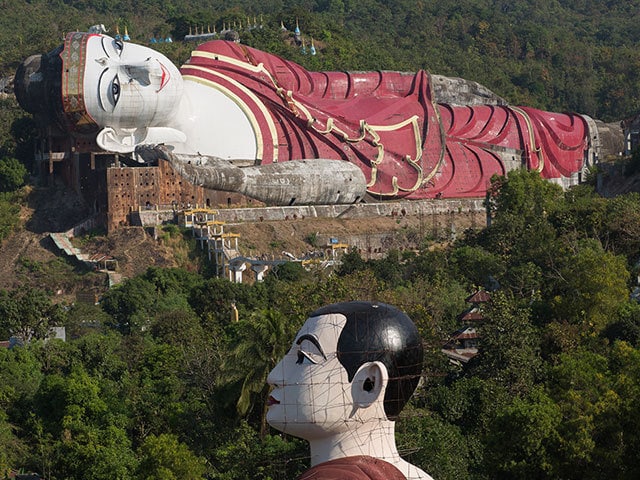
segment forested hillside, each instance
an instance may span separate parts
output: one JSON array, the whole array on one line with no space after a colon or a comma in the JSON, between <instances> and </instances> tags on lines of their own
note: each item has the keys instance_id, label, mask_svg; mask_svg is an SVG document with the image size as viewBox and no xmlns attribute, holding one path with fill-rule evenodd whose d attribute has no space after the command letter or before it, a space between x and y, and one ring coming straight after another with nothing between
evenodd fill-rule
<instances>
[{"instance_id":1,"label":"forested hillside","mask_svg":"<svg viewBox=\"0 0 640 480\"><path fill-rule=\"evenodd\" d=\"M633 194L609 200L598 197L588 184L566 193L532 173L523 172L495 182L492 226L479 231L469 231L448 247L425 235L419 252L390 251L384 259L367 261L351 251L332 275L326 270L305 271L299 264L285 264L257 285L237 284L194 271L154 268L108 291L99 304L55 304L50 291L24 288L0 292L0 338L13 332L33 339L27 346L0 350L0 477L11 468L41 472L48 480L115 479L292 479L308 467L309 455L305 443L269 429L264 421L268 372L288 349L297 329L312 310L333 302L356 299L382 301L400 307L416 322L426 345L424 381L398 422L397 441L403 455L438 479L637 479L640 475L640 304L631 298L640 247L640 196ZM483 307L480 353L466 366L450 364L440 349L461 324L457 317L468 307L464 299L478 289L492 288L492 300ZM49 325L66 325L69 340L40 340Z\"/></svg>"},{"instance_id":2,"label":"forested hillside","mask_svg":"<svg viewBox=\"0 0 640 480\"><path fill-rule=\"evenodd\" d=\"M348 253L334 273L286 264L255 285L229 283L191 265L183 269L152 268L108 291L98 304L61 302L44 278L50 266L23 257L24 275L37 277L40 286L0 290L0 341L15 333L30 341L13 349L0 348L0 479L16 471L36 471L49 480L177 479L290 480L309 467L306 443L272 430L265 424L266 377L309 312L327 303L357 299L387 302L404 310L417 324L426 344L424 380L398 422L397 441L402 455L437 479L640 479L640 304L633 298L640 261L640 195L629 194L610 199L601 198L589 183L565 192L530 172L515 172L507 179L495 179L489 204L493 217L489 228L458 233L456 240L429 237L422 229L412 233L423 246L415 252L390 251L384 259L366 261L355 251ZM179 63L186 59L193 45L179 41L190 29L257 22L262 28L240 29L242 42L289 57L312 69L418 69L480 81L514 104L582 112L607 121L637 114L640 59L638 20L640 1L410 1L342 0L308 1L100 0L88 1L0 0L0 73L9 77L24 57L57 47L66 32L102 23L110 30L127 28L133 42L171 36L175 42L157 46ZM0 99L0 241L22 226L18 214L25 199L32 124L10 96ZM457 317L469 306L464 299L479 289L491 290L492 299L484 306L479 355L466 365L451 364L440 349L461 324ZM314 39L318 55L304 54L290 39L297 19L305 39ZM52 325L65 325L68 341L41 340ZM67 264L57 275L90 275ZM640 155L636 154L628 169L638 169ZM290 32L280 32L281 20Z\"/></svg>"}]
</instances>

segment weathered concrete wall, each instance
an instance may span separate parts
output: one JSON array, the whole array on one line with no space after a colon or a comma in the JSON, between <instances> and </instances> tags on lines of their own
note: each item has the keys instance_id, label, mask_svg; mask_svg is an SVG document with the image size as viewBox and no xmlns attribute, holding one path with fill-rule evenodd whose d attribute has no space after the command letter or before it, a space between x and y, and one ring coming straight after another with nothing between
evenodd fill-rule
<instances>
[{"instance_id":1,"label":"weathered concrete wall","mask_svg":"<svg viewBox=\"0 0 640 480\"><path fill-rule=\"evenodd\" d=\"M153 207L149 209L142 209L132 212L130 216L130 224L133 226L138 226L147 227L171 223L177 223L177 211L169 210L157 210Z\"/></svg>"},{"instance_id":2,"label":"weathered concrete wall","mask_svg":"<svg viewBox=\"0 0 640 480\"><path fill-rule=\"evenodd\" d=\"M227 222L242 222L273 221L303 218L368 218L384 216L409 216L474 213L484 212L483 199L437 199L435 200L411 201L398 201L379 203L362 203L350 205L285 206L275 207L223 209L218 211L217 219Z\"/></svg>"},{"instance_id":3,"label":"weathered concrete wall","mask_svg":"<svg viewBox=\"0 0 640 480\"><path fill-rule=\"evenodd\" d=\"M419 218L425 232L435 236L448 236L457 231L461 233L465 228L486 226L485 210L482 199L466 199L462 200L442 199L440 200L408 201L400 201L381 203L363 203L351 205L299 206L248 208L225 208L217 210L216 219L232 224L271 222L277 221L290 222L313 218L364 219L385 217L401 219L407 217ZM341 235L341 239L364 252L371 254L389 247L389 239L396 235L392 232L379 232L379 234L368 233L364 235ZM131 213L131 224L138 226L149 227L177 221L177 212L171 209L163 210L152 207L148 209L141 209ZM328 235L322 234L319 239L321 244L328 244Z\"/></svg>"}]
</instances>

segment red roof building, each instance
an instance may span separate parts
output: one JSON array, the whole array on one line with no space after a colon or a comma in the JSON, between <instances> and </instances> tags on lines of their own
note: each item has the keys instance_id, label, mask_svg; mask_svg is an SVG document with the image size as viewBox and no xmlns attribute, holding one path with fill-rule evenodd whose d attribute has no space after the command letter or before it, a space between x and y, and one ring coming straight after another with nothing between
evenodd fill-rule
<instances>
[{"instance_id":1,"label":"red roof building","mask_svg":"<svg viewBox=\"0 0 640 480\"><path fill-rule=\"evenodd\" d=\"M475 325L486 320L482 310L482 304L488 302L491 298L490 294L484 290L479 290L467 297L466 302L471 303L471 307L458 316L463 326L460 330L456 331L442 349L442 351L453 363L460 364L464 364L477 355L480 336L476 329Z\"/></svg>"}]
</instances>

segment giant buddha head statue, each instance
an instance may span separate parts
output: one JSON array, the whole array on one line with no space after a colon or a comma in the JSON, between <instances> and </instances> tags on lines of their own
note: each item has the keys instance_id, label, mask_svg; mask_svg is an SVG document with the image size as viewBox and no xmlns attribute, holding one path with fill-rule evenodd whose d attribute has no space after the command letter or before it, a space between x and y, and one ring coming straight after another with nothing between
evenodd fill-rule
<instances>
[{"instance_id":1,"label":"giant buddha head statue","mask_svg":"<svg viewBox=\"0 0 640 480\"><path fill-rule=\"evenodd\" d=\"M17 100L25 110L38 115L55 124L63 131L79 136L96 136L97 143L106 150L131 153L137 144L146 139L151 142L161 130L163 138L172 137L166 120L176 113L182 94L183 84L179 70L166 56L147 47L118 40L105 35L75 32L67 35L63 45L45 55L33 55L22 63L16 72L15 89ZM179 141L184 134L174 130L173 134Z\"/></svg>"}]
</instances>

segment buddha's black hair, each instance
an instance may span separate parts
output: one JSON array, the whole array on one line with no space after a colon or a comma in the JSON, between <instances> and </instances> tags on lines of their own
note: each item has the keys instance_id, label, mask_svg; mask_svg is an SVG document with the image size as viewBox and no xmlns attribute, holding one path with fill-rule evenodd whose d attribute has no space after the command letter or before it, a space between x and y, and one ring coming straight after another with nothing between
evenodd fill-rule
<instances>
[{"instance_id":1,"label":"buddha's black hair","mask_svg":"<svg viewBox=\"0 0 640 480\"><path fill-rule=\"evenodd\" d=\"M62 77L62 62L60 55L63 49L63 44L59 47L48 53L40 55L32 55L19 65L16 72L14 82L14 91L19 104L25 110L39 117L46 123L53 123L64 129L61 87Z\"/></svg>"},{"instance_id":2,"label":"buddha's black hair","mask_svg":"<svg viewBox=\"0 0 640 480\"><path fill-rule=\"evenodd\" d=\"M415 325L409 317L395 307L382 303L356 301L328 305L313 312L310 316L314 317L330 314L343 314L347 320L338 340L337 351L339 361L347 371L350 383L361 365L367 362L380 361L386 366L389 376L389 381L385 392L384 407L388 419L395 420L413 393L419 381L422 369L423 357L423 349L422 342Z\"/></svg>"}]
</instances>

